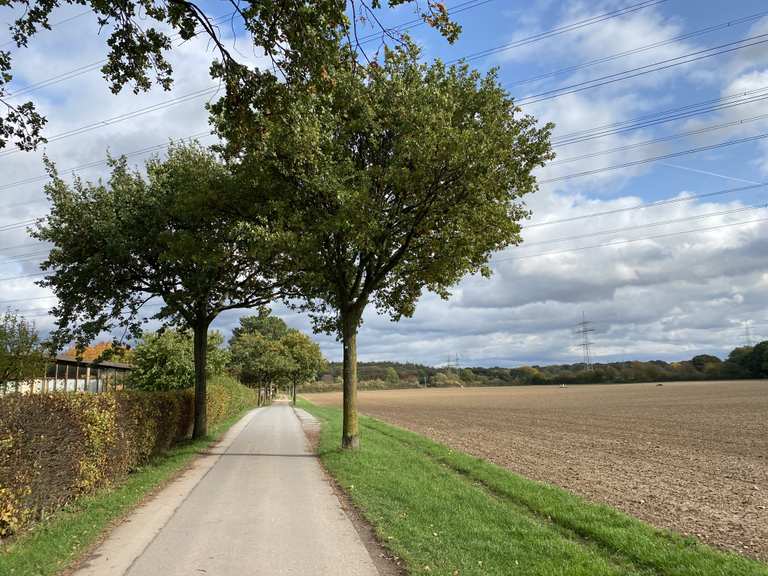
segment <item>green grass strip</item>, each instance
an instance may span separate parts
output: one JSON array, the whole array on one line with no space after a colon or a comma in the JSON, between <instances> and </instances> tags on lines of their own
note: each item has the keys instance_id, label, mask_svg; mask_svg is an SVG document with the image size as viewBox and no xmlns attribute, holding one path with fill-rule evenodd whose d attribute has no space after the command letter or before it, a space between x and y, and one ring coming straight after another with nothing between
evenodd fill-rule
<instances>
[{"instance_id":1,"label":"green grass strip","mask_svg":"<svg viewBox=\"0 0 768 576\"><path fill-rule=\"evenodd\" d=\"M661 576L768 576L768 566L741 556L713 549L695 540L653 527L609 507L589 502L559 488L526 479L486 461L452 450L419 435L367 417L361 418L363 449L357 453L342 452L337 447L340 436L340 410L333 408L318 407L303 400L300 405L321 420L320 454L326 468L346 490L392 551L406 561L412 574L471 575L548 575L609 574Z\"/></svg>"},{"instance_id":2,"label":"green grass strip","mask_svg":"<svg viewBox=\"0 0 768 576\"><path fill-rule=\"evenodd\" d=\"M221 422L211 428L206 438L181 444L129 475L123 484L111 489L104 489L92 495L81 498L72 504L58 511L0 549L0 576L53 576L69 566L91 547L111 524L132 510L153 490L168 480L187 465L199 452L216 441L248 411L244 410L241 414Z\"/></svg>"}]
</instances>

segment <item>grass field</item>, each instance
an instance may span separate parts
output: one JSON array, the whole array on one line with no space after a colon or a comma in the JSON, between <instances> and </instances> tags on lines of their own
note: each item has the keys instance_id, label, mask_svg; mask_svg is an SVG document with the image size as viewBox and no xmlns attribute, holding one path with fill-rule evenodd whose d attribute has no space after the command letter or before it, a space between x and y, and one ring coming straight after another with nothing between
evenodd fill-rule
<instances>
[{"instance_id":1,"label":"grass field","mask_svg":"<svg viewBox=\"0 0 768 576\"><path fill-rule=\"evenodd\" d=\"M565 389L540 386L525 387L407 390L363 392L359 396L362 411L533 479L557 485L593 501L605 503L662 528L693 535L710 544L768 561L768 381L720 382L571 386ZM314 402L329 406L340 405L340 394L305 395Z\"/></svg>"},{"instance_id":2,"label":"grass field","mask_svg":"<svg viewBox=\"0 0 768 576\"><path fill-rule=\"evenodd\" d=\"M82 498L36 525L31 531L0 547L0 576L52 576L59 573L80 557L98 540L111 523L121 518L137 505L151 492L163 484L186 466L203 449L219 438L241 418L242 414L211 427L207 438L181 444L149 464L129 475L124 484L112 489L106 489L94 495Z\"/></svg>"},{"instance_id":3,"label":"grass field","mask_svg":"<svg viewBox=\"0 0 768 576\"><path fill-rule=\"evenodd\" d=\"M405 561L411 574L430 574L450 576L489 575L548 576L552 575L723 576L768 575L768 566L734 554L718 551L697 542L650 526L606 506L591 504L561 489L527 480L487 462L455 451L412 433L364 416L361 420L362 450L358 453L341 452L337 447L340 435L340 410L330 407L319 407L302 400L302 406L323 422L319 450L323 463L378 532L382 541Z\"/></svg>"}]
</instances>

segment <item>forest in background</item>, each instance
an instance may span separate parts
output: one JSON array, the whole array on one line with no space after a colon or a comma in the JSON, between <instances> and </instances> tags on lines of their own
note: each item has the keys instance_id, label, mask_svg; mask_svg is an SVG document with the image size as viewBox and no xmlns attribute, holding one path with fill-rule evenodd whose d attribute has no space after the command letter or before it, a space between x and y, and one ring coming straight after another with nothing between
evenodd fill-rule
<instances>
[{"instance_id":1,"label":"forest in background","mask_svg":"<svg viewBox=\"0 0 768 576\"><path fill-rule=\"evenodd\" d=\"M735 348L724 361L716 356L703 354L684 361L668 362L660 360L595 363L589 368L583 363L509 368L493 367L435 367L413 363L383 362L358 362L358 375L361 389L380 389L426 387L489 386L505 386L547 384L626 383L637 382L768 378L768 340L751 347L746 346ZM331 362L315 384L305 384L301 389L306 392L339 390L341 386L342 363Z\"/></svg>"}]
</instances>

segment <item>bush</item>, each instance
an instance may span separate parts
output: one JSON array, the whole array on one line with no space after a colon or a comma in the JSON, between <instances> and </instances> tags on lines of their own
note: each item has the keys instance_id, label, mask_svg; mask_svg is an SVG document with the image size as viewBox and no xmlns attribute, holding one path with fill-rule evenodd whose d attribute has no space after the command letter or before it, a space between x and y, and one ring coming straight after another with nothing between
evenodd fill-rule
<instances>
[{"instance_id":1,"label":"bush","mask_svg":"<svg viewBox=\"0 0 768 576\"><path fill-rule=\"evenodd\" d=\"M160 392L123 391L103 394L61 393L27 395L11 394L0 399L0 538L19 531L44 515L61 507L79 496L113 485L129 473L191 434L193 419L193 393L189 390ZM236 415L257 403L257 393L228 378L221 377L212 382L208 396L208 419L213 424Z\"/></svg>"},{"instance_id":2,"label":"bush","mask_svg":"<svg viewBox=\"0 0 768 576\"><path fill-rule=\"evenodd\" d=\"M131 355L135 368L131 373L128 382L129 387L148 391L185 389L194 387L195 374L192 332L187 331L167 330L163 332L146 333ZM221 332L211 331L208 338L207 367L208 378L221 375L228 360L228 353L219 347L224 343Z\"/></svg>"}]
</instances>

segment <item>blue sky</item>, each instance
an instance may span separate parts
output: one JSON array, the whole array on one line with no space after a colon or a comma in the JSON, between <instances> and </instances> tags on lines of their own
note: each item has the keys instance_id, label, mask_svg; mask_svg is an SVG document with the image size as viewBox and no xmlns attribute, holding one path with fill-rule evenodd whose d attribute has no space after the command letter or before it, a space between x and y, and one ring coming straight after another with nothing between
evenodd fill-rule
<instances>
[{"instance_id":1,"label":"blue sky","mask_svg":"<svg viewBox=\"0 0 768 576\"><path fill-rule=\"evenodd\" d=\"M745 321L753 339L768 338L768 233L767 189L759 185L768 179L768 9L758 1L570 2L564 1L453 0L445 3L465 30L453 46L423 25L409 31L423 49L424 58L449 61L516 42L515 46L470 61L479 70L499 67L499 79L523 105L523 111L555 124L557 160L540 171L541 190L527 200L533 212L523 245L493 256L493 279L466 278L447 302L425 293L414 317L394 324L370 311L358 339L361 360L407 360L438 364L457 354L465 365L506 365L579 361L575 326L584 314L595 326L593 353L597 360L640 358L682 359L703 351L722 355L745 341ZM105 45L92 16L84 14L42 35L27 49L17 51L15 89L35 88L27 93L49 117L47 153L63 170L103 159L107 148L116 154L133 152L207 131L204 103L214 96L206 70L214 54L201 39L179 47L172 56L177 78L173 91L112 95L97 70ZM42 174L41 151L27 154L5 149L0 156L0 266L0 307L17 307L46 331L52 322L45 314L52 301L47 292L34 285L36 267L41 252L16 224L45 214L41 180L33 180ZM412 7L403 6L381 15L391 25L413 20ZM309 330L308 320L276 304L275 311L296 327ZM258 66L262 61L240 37L236 45L241 57ZM336 360L341 348L332 337L319 336L325 354ZM238 313L227 314L216 323L226 333L237 320ZM52 22L81 14L82 6L60 10ZM87 179L103 175L102 165L78 170ZM225 3L210 3L211 15L226 13ZM121 116L156 105L158 109L121 120ZM8 10L0 11L0 24L12 18ZM139 165L148 152L130 156ZM705 58L718 47L725 53ZM66 73L93 64L86 72ZM57 140L50 136L79 132ZM365 45L375 53L376 41ZM642 207L657 200L665 204Z\"/></svg>"}]
</instances>

